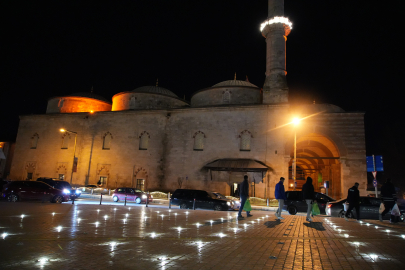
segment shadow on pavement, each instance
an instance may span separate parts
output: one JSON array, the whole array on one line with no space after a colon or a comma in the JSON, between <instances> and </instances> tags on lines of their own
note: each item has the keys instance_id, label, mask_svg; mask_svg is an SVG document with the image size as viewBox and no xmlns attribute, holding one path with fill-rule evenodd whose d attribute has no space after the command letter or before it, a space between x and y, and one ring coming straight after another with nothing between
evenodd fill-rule
<instances>
[{"instance_id":1,"label":"shadow on pavement","mask_svg":"<svg viewBox=\"0 0 405 270\"><path fill-rule=\"evenodd\" d=\"M280 220L278 219L279 220L272 221L268 221L263 224L268 228L274 228L279 225L282 224Z\"/></svg>"},{"instance_id":2,"label":"shadow on pavement","mask_svg":"<svg viewBox=\"0 0 405 270\"><path fill-rule=\"evenodd\" d=\"M309 223L303 223L303 225L309 228L312 228L318 231L323 231L327 230L323 227L323 223L321 222L311 222Z\"/></svg>"}]
</instances>

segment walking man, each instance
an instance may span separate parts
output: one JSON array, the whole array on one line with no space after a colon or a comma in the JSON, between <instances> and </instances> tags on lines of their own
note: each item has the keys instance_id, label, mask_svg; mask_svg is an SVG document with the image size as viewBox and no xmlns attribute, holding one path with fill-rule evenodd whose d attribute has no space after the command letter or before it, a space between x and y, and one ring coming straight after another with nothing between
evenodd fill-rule
<instances>
[{"instance_id":1,"label":"walking man","mask_svg":"<svg viewBox=\"0 0 405 270\"><path fill-rule=\"evenodd\" d=\"M360 184L356 182L354 186L348 189L348 192L347 203L349 203L349 207L345 214L345 220L348 221L348 216L351 211L352 211L354 207L356 211L356 217L359 222L360 218L360 210L359 203L360 199L358 187L359 185Z\"/></svg>"},{"instance_id":2,"label":"walking man","mask_svg":"<svg viewBox=\"0 0 405 270\"><path fill-rule=\"evenodd\" d=\"M379 216L379 219L382 223L384 215L390 211L391 211L395 204L397 199L396 198L396 191L394 186L391 182L391 178L388 178L382 186L381 189L381 194L385 209ZM395 216L391 215L390 220L391 223L395 222L396 220Z\"/></svg>"},{"instance_id":3,"label":"walking man","mask_svg":"<svg viewBox=\"0 0 405 270\"><path fill-rule=\"evenodd\" d=\"M248 176L246 175L245 174L243 182L240 184L239 191L241 202L241 203L238 215L238 219L243 219L243 217L241 214L246 201L249 197L249 189ZM247 217L251 217L250 211L246 211L247 215Z\"/></svg>"},{"instance_id":4,"label":"walking man","mask_svg":"<svg viewBox=\"0 0 405 270\"><path fill-rule=\"evenodd\" d=\"M278 201L279 203L279 207L275 214L278 219L284 219L281 215L284 204L284 200L286 200L284 185L283 183L285 179L284 177L281 177L279 182L276 184L275 189L275 197Z\"/></svg>"},{"instance_id":5,"label":"walking man","mask_svg":"<svg viewBox=\"0 0 405 270\"><path fill-rule=\"evenodd\" d=\"M312 222L312 220L310 216L312 211L313 200L315 199L314 187L312 183L312 179L311 177L307 177L307 180L305 184L303 185L302 190L302 195L307 204L307 214L306 221Z\"/></svg>"}]
</instances>

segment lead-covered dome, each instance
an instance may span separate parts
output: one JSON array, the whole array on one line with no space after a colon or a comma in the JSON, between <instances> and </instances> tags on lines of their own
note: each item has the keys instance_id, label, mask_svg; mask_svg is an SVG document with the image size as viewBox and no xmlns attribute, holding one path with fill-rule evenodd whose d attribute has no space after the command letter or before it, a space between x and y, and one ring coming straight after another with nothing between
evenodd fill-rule
<instances>
[{"instance_id":1,"label":"lead-covered dome","mask_svg":"<svg viewBox=\"0 0 405 270\"><path fill-rule=\"evenodd\" d=\"M80 92L69 95L57 97L50 98L48 101L47 109L46 113L65 113L88 112L107 111L111 111L112 105L108 100L101 96L90 92Z\"/></svg>"},{"instance_id":2,"label":"lead-covered dome","mask_svg":"<svg viewBox=\"0 0 405 270\"><path fill-rule=\"evenodd\" d=\"M181 99L171 91L165 88L158 86L142 86L131 91L123 92L117 94L113 96L112 101L113 99L112 111L130 110L141 109L163 109L183 107L188 106L188 103Z\"/></svg>"},{"instance_id":3,"label":"lead-covered dome","mask_svg":"<svg viewBox=\"0 0 405 270\"><path fill-rule=\"evenodd\" d=\"M260 88L253 84L248 81L243 81L234 79L236 80L229 80L221 82L216 84L211 87L203 89L194 93L191 99L191 106L194 107L214 106L223 105L230 105L253 104L261 104L261 93Z\"/></svg>"}]
</instances>

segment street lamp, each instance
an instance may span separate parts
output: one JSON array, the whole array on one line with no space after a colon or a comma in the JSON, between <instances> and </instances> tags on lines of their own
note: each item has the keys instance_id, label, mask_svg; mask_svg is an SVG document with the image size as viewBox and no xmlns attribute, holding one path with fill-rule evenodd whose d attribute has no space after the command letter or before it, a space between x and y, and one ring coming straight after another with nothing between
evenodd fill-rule
<instances>
[{"instance_id":1,"label":"street lamp","mask_svg":"<svg viewBox=\"0 0 405 270\"><path fill-rule=\"evenodd\" d=\"M300 122L302 120L298 118L294 118L292 122L294 125L295 126L294 131L294 151L293 166L292 177L293 175L293 185L294 185L293 189L295 192L296 188L296 147L296 127Z\"/></svg>"},{"instance_id":2,"label":"street lamp","mask_svg":"<svg viewBox=\"0 0 405 270\"><path fill-rule=\"evenodd\" d=\"M75 152L76 148L77 136L77 132L66 130L62 128L61 127L60 132L63 132L75 134L75 137L74 152L73 158L72 169L70 183L71 185L72 183L72 181L74 169L75 159L76 161Z\"/></svg>"}]
</instances>

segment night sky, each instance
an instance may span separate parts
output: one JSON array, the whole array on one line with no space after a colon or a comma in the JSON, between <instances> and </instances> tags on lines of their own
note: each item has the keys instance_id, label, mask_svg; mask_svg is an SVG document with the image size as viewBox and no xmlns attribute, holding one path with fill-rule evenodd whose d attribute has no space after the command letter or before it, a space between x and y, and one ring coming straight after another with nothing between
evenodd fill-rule
<instances>
[{"instance_id":1,"label":"night sky","mask_svg":"<svg viewBox=\"0 0 405 270\"><path fill-rule=\"evenodd\" d=\"M93 85L95 93L110 100L114 94L147 85L155 85L157 77L161 86L188 100L194 92L226 80L232 80L236 71L237 79L244 80L248 76L250 82L262 88L265 77L265 41L259 30L260 25L267 17L267 0L224 0L208 1L188 0L78 1L31 1L1 0L0 7L2 20L1 27L0 55L1 118L0 141L15 141L20 115L45 113L48 98L80 92L89 92ZM404 89L401 83L404 77L403 20L405 1L393 0L384 2L364 1L299 1L285 0L285 14L293 23L293 29L287 40L287 76L291 103L332 103L348 111L365 111L367 154L383 155L386 172L379 177L393 177L397 181L404 178L405 150L404 103L400 96Z\"/></svg>"}]
</instances>

